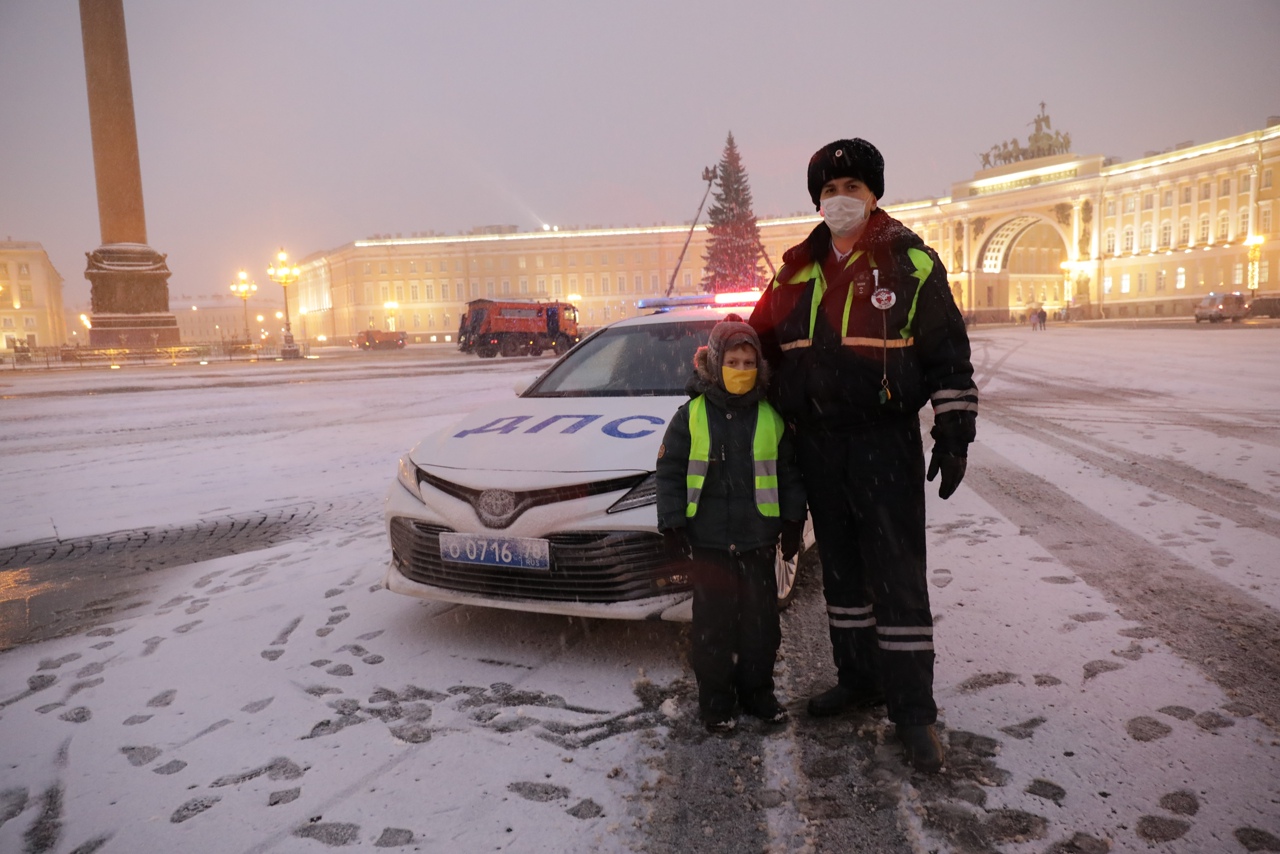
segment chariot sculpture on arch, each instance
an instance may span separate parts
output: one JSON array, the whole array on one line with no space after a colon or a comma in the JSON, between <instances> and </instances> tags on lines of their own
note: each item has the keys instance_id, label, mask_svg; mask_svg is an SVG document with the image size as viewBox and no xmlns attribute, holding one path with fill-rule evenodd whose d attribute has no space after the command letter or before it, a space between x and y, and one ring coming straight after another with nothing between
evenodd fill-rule
<instances>
[{"instance_id":1,"label":"chariot sculpture on arch","mask_svg":"<svg viewBox=\"0 0 1280 854\"><path fill-rule=\"evenodd\" d=\"M1026 146L1016 138L993 145L988 150L977 155L981 161L983 170L1038 158L1069 153L1071 144L1070 133L1052 129L1050 116L1045 112L1046 102L1040 102L1040 112L1028 124L1034 126L1034 131L1028 136Z\"/></svg>"}]
</instances>

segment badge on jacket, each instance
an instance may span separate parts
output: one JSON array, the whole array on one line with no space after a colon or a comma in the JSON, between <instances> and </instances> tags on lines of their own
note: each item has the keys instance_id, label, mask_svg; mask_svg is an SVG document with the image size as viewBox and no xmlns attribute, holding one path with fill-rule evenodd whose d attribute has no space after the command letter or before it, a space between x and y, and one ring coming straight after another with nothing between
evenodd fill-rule
<instances>
[{"instance_id":1,"label":"badge on jacket","mask_svg":"<svg viewBox=\"0 0 1280 854\"><path fill-rule=\"evenodd\" d=\"M877 288L871 296L871 301L874 306L882 311L887 310L896 304L896 295L892 290L885 288Z\"/></svg>"}]
</instances>

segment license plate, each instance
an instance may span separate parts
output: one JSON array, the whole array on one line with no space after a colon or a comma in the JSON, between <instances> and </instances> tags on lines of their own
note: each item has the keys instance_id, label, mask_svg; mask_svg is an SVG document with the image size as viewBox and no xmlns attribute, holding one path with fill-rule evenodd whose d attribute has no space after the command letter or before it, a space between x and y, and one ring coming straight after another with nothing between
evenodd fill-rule
<instances>
[{"instance_id":1,"label":"license plate","mask_svg":"<svg viewBox=\"0 0 1280 854\"><path fill-rule=\"evenodd\" d=\"M439 536L441 558L449 562L529 569L550 570L549 542L545 539L492 536L447 532L442 532Z\"/></svg>"}]
</instances>

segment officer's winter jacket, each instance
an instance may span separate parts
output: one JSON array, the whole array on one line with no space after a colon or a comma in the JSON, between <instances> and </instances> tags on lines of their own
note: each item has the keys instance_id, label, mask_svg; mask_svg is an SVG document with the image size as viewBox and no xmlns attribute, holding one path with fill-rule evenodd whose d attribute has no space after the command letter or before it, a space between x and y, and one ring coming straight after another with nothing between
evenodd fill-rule
<instances>
[{"instance_id":1,"label":"officer's winter jacket","mask_svg":"<svg viewBox=\"0 0 1280 854\"><path fill-rule=\"evenodd\" d=\"M681 406L668 426L657 462L659 529L683 527L694 546L743 552L776 543L784 520L803 520L806 515L805 497L790 437L785 431L778 448L777 472L780 516L765 517L757 506L753 465L753 440L757 419L757 407L762 398L768 370L762 363L756 388L744 395L729 395L710 373L705 348L699 352L695 365L697 374L688 387L691 396L704 395L711 443L709 464L694 517L687 516L687 472L691 444L689 402Z\"/></svg>"},{"instance_id":2,"label":"officer's winter jacket","mask_svg":"<svg viewBox=\"0 0 1280 854\"><path fill-rule=\"evenodd\" d=\"M944 267L937 255L915 233L877 207L847 260L835 262L829 230L821 222L807 240L784 253L784 263L748 320L760 337L765 358L776 372L770 399L785 419L805 428L836 432L854 430L877 421L910 418L929 400L935 412L934 438L940 450L963 457L974 438L978 399L965 324L950 292Z\"/></svg>"}]
</instances>

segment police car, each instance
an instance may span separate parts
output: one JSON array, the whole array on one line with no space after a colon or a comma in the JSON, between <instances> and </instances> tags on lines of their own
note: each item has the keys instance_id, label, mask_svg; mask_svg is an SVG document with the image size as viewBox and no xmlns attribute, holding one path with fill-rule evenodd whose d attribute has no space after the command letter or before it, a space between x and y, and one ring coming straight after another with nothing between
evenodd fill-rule
<instances>
[{"instance_id":1,"label":"police car","mask_svg":"<svg viewBox=\"0 0 1280 854\"><path fill-rule=\"evenodd\" d=\"M668 422L685 400L695 350L706 343L712 326L734 310L745 315L759 293L641 301L640 308L655 312L616 322L588 336L511 401L481 409L423 440L400 460L398 476L385 501L385 518L392 554L384 585L395 592L426 599L527 611L605 618L691 620L691 590L683 567L667 562L657 529L655 461ZM789 602L793 592L797 561L785 562L777 560L780 606Z\"/></svg>"}]
</instances>

